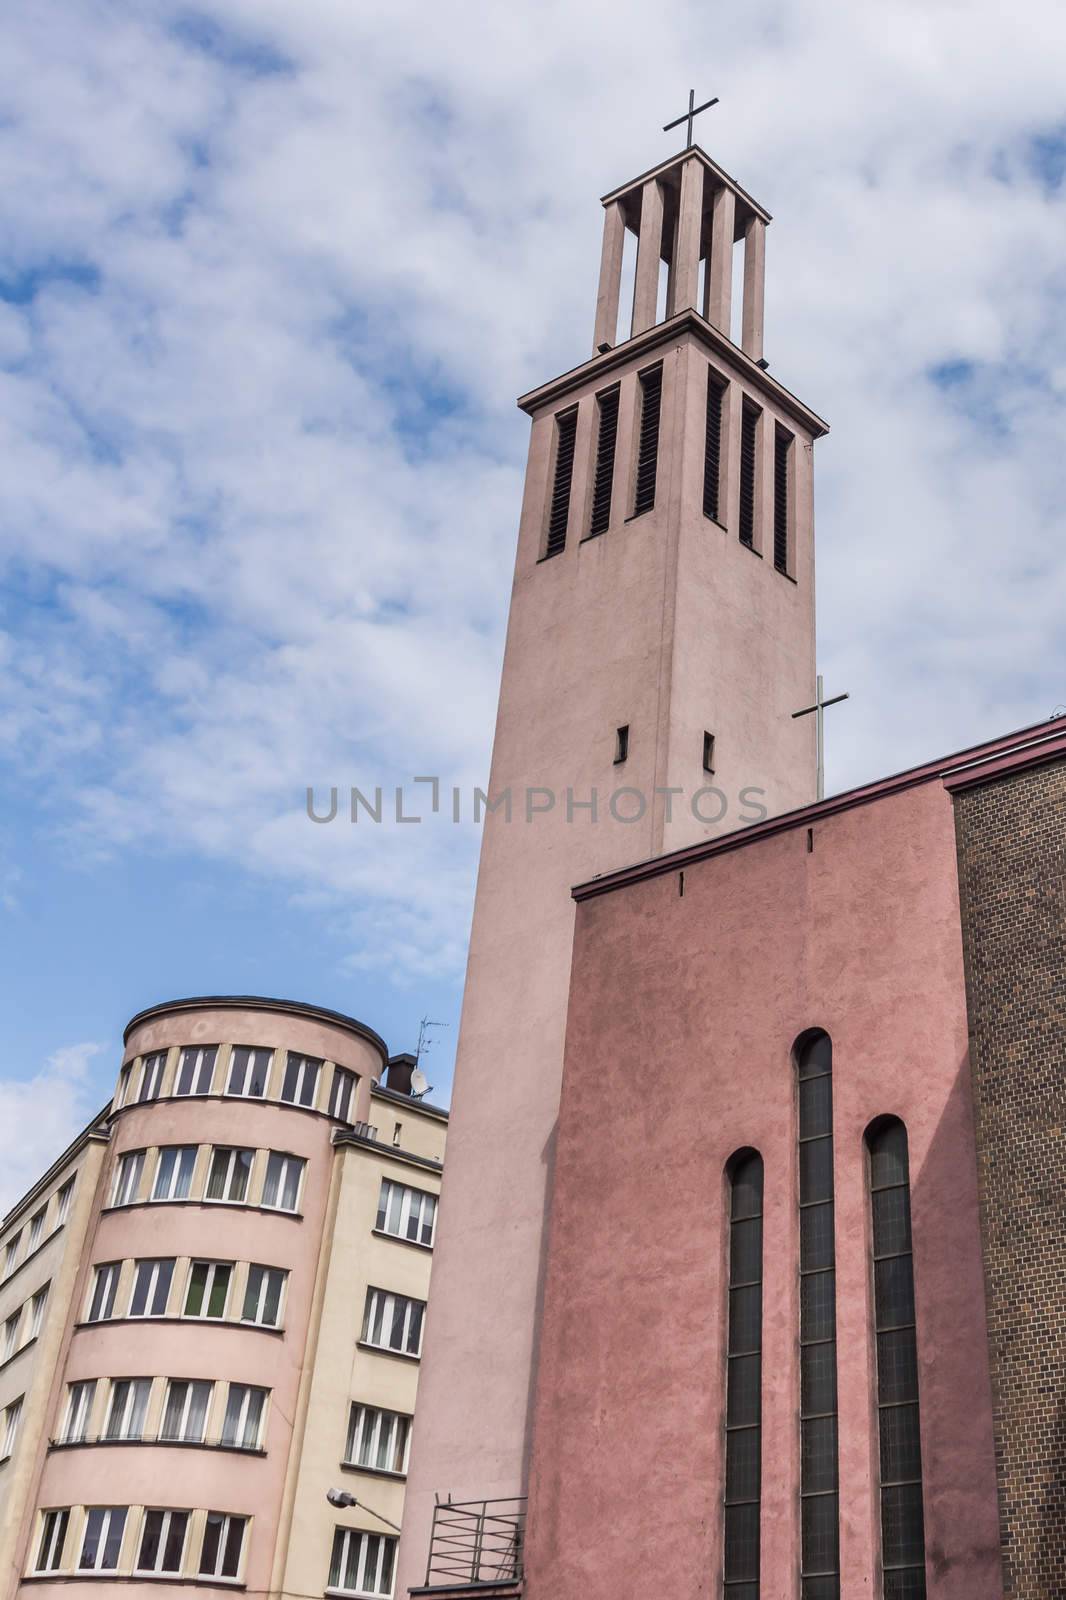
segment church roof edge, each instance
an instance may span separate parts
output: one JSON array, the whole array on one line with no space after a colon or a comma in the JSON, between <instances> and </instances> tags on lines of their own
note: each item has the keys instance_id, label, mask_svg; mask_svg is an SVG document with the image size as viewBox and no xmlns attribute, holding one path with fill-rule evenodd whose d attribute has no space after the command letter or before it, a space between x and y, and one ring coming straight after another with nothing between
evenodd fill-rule
<instances>
[{"instance_id":1,"label":"church roof edge","mask_svg":"<svg viewBox=\"0 0 1066 1600\"><path fill-rule=\"evenodd\" d=\"M724 185L731 189L763 222L769 224L773 216L746 191L698 145L694 144L657 164L652 168L626 183L618 186L601 198L601 203L605 206L653 178L668 171L685 160L694 156Z\"/></svg>"},{"instance_id":2,"label":"church roof edge","mask_svg":"<svg viewBox=\"0 0 1066 1600\"><path fill-rule=\"evenodd\" d=\"M572 887L572 898L579 902L639 881L672 872L712 855L728 852L928 782L941 781L950 792L992 781L1011 772L1066 757L1066 717L1042 722L811 804L703 842L608 873Z\"/></svg>"}]
</instances>

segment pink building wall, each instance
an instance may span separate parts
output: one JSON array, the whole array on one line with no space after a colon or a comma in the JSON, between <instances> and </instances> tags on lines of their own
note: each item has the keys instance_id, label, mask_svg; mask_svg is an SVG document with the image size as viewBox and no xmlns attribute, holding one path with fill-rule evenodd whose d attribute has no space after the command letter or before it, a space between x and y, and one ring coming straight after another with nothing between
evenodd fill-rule
<instances>
[{"instance_id":1,"label":"pink building wall","mask_svg":"<svg viewBox=\"0 0 1066 1600\"><path fill-rule=\"evenodd\" d=\"M577 918L535 1407L527 1557L527 1600L610 1600L644 1591L684 1599L721 1593L727 1205L723 1167L739 1146L755 1146L765 1161L761 1593L782 1600L799 1596L797 1128L791 1047L802 1030L821 1026L833 1037L836 1213L841 1595L847 1600L879 1594L877 1451L864 1130L882 1112L900 1116L909 1130L929 1594L937 1600L990 1600L1002 1591L954 834L950 797L936 779L685 864L683 897L676 870L582 901Z\"/></svg>"}]
</instances>

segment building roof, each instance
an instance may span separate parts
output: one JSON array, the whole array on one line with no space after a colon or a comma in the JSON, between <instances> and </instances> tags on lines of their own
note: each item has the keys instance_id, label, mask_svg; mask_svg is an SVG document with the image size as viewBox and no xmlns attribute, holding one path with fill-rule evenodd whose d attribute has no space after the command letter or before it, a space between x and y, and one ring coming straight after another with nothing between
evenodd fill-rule
<instances>
[{"instance_id":1,"label":"building roof","mask_svg":"<svg viewBox=\"0 0 1066 1600\"><path fill-rule=\"evenodd\" d=\"M380 1052L383 1067L387 1066L389 1058L388 1049L383 1039L370 1027L354 1017L326 1008L303 1002L249 995L212 995L208 996L181 998L153 1005L135 1014L126 1025L122 1042L127 1042L133 1029L147 1020L176 1012L212 1008L250 1009L281 1012L339 1025L358 1035L374 1046Z\"/></svg>"}]
</instances>

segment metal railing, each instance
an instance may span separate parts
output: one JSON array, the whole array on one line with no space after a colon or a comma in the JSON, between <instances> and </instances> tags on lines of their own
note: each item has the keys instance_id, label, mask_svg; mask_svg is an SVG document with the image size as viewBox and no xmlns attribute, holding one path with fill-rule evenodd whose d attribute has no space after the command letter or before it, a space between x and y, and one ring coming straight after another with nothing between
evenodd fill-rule
<instances>
[{"instance_id":1,"label":"metal railing","mask_svg":"<svg viewBox=\"0 0 1066 1600\"><path fill-rule=\"evenodd\" d=\"M494 1584L521 1579L526 1515L526 1496L514 1498L467 1502L437 1501L434 1512L426 1585Z\"/></svg>"}]
</instances>

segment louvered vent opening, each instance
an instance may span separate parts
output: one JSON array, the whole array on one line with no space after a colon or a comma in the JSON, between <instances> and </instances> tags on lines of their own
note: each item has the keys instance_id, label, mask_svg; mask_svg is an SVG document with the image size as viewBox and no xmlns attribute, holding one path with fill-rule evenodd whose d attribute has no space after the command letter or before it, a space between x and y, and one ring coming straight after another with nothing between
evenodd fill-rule
<instances>
[{"instance_id":1,"label":"louvered vent opening","mask_svg":"<svg viewBox=\"0 0 1066 1600\"><path fill-rule=\"evenodd\" d=\"M633 516L639 515L653 508L655 500L657 461L660 426L662 368L658 367L640 376L642 404Z\"/></svg>"},{"instance_id":2,"label":"louvered vent opening","mask_svg":"<svg viewBox=\"0 0 1066 1600\"><path fill-rule=\"evenodd\" d=\"M545 555L554 556L565 549L574 461L577 419L577 411L575 409L558 417L556 421L557 433L555 471L549 517Z\"/></svg>"},{"instance_id":3,"label":"louvered vent opening","mask_svg":"<svg viewBox=\"0 0 1066 1600\"><path fill-rule=\"evenodd\" d=\"M742 414L739 510L739 537L741 542L754 549L757 438L759 411L745 404Z\"/></svg>"},{"instance_id":4,"label":"louvered vent opening","mask_svg":"<svg viewBox=\"0 0 1066 1600\"><path fill-rule=\"evenodd\" d=\"M708 368L705 449L705 470L703 496L703 508L705 515L720 522L720 485L722 413L725 389L715 370Z\"/></svg>"},{"instance_id":5,"label":"louvered vent opening","mask_svg":"<svg viewBox=\"0 0 1066 1600\"><path fill-rule=\"evenodd\" d=\"M611 509L613 475L616 451L619 398L618 387L598 397L599 426L589 533L590 537L604 533L609 528Z\"/></svg>"},{"instance_id":6,"label":"louvered vent opening","mask_svg":"<svg viewBox=\"0 0 1066 1600\"><path fill-rule=\"evenodd\" d=\"M778 425L775 434L774 524L774 564L777 570L787 573L788 557L788 527L789 505L788 482L789 456L792 436Z\"/></svg>"}]
</instances>

